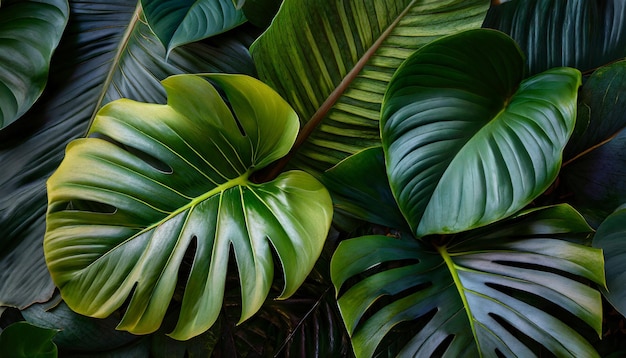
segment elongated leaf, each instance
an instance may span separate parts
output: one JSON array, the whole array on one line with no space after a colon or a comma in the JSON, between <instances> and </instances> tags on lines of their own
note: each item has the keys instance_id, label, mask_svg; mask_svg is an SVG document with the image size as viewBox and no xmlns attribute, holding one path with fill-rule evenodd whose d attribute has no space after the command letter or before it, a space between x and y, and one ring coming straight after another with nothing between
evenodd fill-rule
<instances>
[{"instance_id":1,"label":"elongated leaf","mask_svg":"<svg viewBox=\"0 0 626 358\"><path fill-rule=\"evenodd\" d=\"M64 38L55 54L49 87L36 106L15 124L28 123L23 127L10 126L6 130L18 129L17 132L0 132L0 230L0 304L23 308L34 302L46 301L51 297L54 287L45 264L42 245L45 226L46 196L45 181L61 162L65 146L72 139L84 136L95 113L102 104L123 97L146 101L163 102L166 96L158 81L172 74L191 72L226 72L254 74L254 68L246 48L255 37L247 28L240 32L224 34L206 42L192 44L175 49L170 55L168 62L164 61L165 50L141 18L136 1L121 0L117 1L72 1L71 18Z\"/></svg>"},{"instance_id":2,"label":"elongated leaf","mask_svg":"<svg viewBox=\"0 0 626 358\"><path fill-rule=\"evenodd\" d=\"M16 322L1 332L0 337L0 357L25 358L57 358L57 347L51 340L57 332L56 330L48 329L35 326L26 322Z\"/></svg>"},{"instance_id":3,"label":"elongated leaf","mask_svg":"<svg viewBox=\"0 0 626 358\"><path fill-rule=\"evenodd\" d=\"M243 11L231 0L141 0L148 22L169 54L172 49L181 45L193 42L222 33L235 27L246 21Z\"/></svg>"},{"instance_id":4,"label":"elongated leaf","mask_svg":"<svg viewBox=\"0 0 626 358\"><path fill-rule=\"evenodd\" d=\"M514 42L498 31L479 29L448 36L423 47L403 63L392 79L384 100L381 121L381 134L391 188L405 217L418 237L436 233L455 233L488 224L508 216L521 209L548 188L558 173L563 149L574 128L577 92L581 79L577 69L557 68L522 81L523 77L523 58Z\"/></svg>"},{"instance_id":5,"label":"elongated leaf","mask_svg":"<svg viewBox=\"0 0 626 358\"><path fill-rule=\"evenodd\" d=\"M402 350L390 353L417 357L437 355L457 357L496 356L496 351L505 356L532 356L545 349L560 357L597 356L590 344L563 319L569 315L576 316L600 334L602 321L600 293L571 277L576 276L604 283L602 251L563 240L591 230L579 214L569 206L556 206L534 211L485 229L463 235L458 240L433 248L411 239L398 239L382 236L367 236L342 242L334 255L331 268L333 281L339 294L338 303L358 357L372 356L383 339L392 332L393 326L418 322L411 330L412 337L401 344ZM369 274L364 277L357 276L369 269ZM345 285L351 277L354 285ZM397 337L386 337L393 342Z\"/></svg>"},{"instance_id":6,"label":"elongated leaf","mask_svg":"<svg viewBox=\"0 0 626 358\"><path fill-rule=\"evenodd\" d=\"M623 25L626 15L626 3L621 0L593 1L579 0L562 1L553 0L512 0L497 6L493 6L486 17L484 26L500 30L510 35L520 46L527 57L531 75L553 67L564 66L576 67L583 72L606 64L626 56L626 29Z\"/></svg>"},{"instance_id":7,"label":"elongated leaf","mask_svg":"<svg viewBox=\"0 0 626 358\"><path fill-rule=\"evenodd\" d=\"M438 37L466 29L477 28L483 20L489 5L488 0L453 0L401 1L369 0L358 2L327 0L285 0L271 26L250 48L261 79L270 85L292 105L305 125L295 146L305 143L292 165L318 173L329 168L348 156L366 148L380 144L378 125L380 105L387 83L400 63L416 49Z\"/></svg>"},{"instance_id":8,"label":"elongated leaf","mask_svg":"<svg viewBox=\"0 0 626 358\"><path fill-rule=\"evenodd\" d=\"M64 29L68 21L69 11L67 0L36 0L16 2L3 6L0 12L0 129L12 123L26 112L41 95L46 84L51 57L60 40Z\"/></svg>"},{"instance_id":9,"label":"elongated leaf","mask_svg":"<svg viewBox=\"0 0 626 358\"><path fill-rule=\"evenodd\" d=\"M118 328L141 334L155 331L160 325L174 291L181 262L188 250L194 261L184 292L179 322L171 335L177 339L188 339L205 331L215 322L221 310L227 263L231 246L236 258L242 293L241 322L259 310L268 293L275 269L271 250L275 250L285 271L282 298L290 296L305 279L320 254L332 217L331 197L321 184L304 172L286 172L270 183L254 184L248 179L250 175L287 153L296 137L298 122L296 114L277 94L264 84L246 75L206 75L224 90L233 109L232 114L213 87L202 78L187 74L163 80L168 96L168 105L145 104L120 99L102 108L90 130L92 138L74 141L68 147L64 161L48 182L49 207L44 248L50 272L68 306L79 313L99 317L107 316L117 309L130 297L130 303Z\"/></svg>"},{"instance_id":10,"label":"elongated leaf","mask_svg":"<svg viewBox=\"0 0 626 358\"><path fill-rule=\"evenodd\" d=\"M603 250L605 259L606 287L603 291L604 295L608 300L622 315L626 315L626 290L624 283L626 279L626 208L622 206L612 214L601 224L596 233L593 240L593 246Z\"/></svg>"}]
</instances>

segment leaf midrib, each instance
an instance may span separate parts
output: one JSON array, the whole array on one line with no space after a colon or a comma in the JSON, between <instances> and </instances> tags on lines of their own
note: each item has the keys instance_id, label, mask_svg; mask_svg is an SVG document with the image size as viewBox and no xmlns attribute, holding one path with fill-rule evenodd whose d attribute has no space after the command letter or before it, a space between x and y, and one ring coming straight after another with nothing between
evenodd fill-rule
<instances>
[{"instance_id":1,"label":"leaf midrib","mask_svg":"<svg viewBox=\"0 0 626 358\"><path fill-rule=\"evenodd\" d=\"M292 148L288 154L276 163L265 177L265 179L275 178L282 171L298 150L308 139L340 98L342 97L345 92L385 41L400 22L407 14L418 0L412 0L405 8L385 30L359 59L353 67L346 75L301 129Z\"/></svg>"}]
</instances>

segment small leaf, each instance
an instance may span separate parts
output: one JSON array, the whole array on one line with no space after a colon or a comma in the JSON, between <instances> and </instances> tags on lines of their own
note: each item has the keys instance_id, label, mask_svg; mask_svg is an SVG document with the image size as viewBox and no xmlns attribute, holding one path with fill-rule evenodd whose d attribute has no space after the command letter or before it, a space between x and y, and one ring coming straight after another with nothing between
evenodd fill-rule
<instances>
[{"instance_id":1,"label":"small leaf","mask_svg":"<svg viewBox=\"0 0 626 358\"><path fill-rule=\"evenodd\" d=\"M534 356L538 349L545 349L560 357L594 357L598 354L576 329L583 331L583 327L571 327L563 317L576 316L600 335L602 324L602 306L600 293L574 277L588 279L601 284L605 283L601 250L573 243L592 231L579 214L569 206L556 206L535 210L481 229L459 235L455 240L443 245L431 247L417 240L392 238L384 236L366 236L341 242L332 260L331 275L339 297L338 303L357 357L368 357L394 346L400 347L390 355L422 357L439 356L498 356ZM407 339L398 333L411 334Z\"/></svg>"},{"instance_id":2,"label":"small leaf","mask_svg":"<svg viewBox=\"0 0 626 358\"><path fill-rule=\"evenodd\" d=\"M593 239L593 246L603 250L605 259L606 287L602 292L607 299L622 315L626 316L626 288L624 284L626 281L626 207L622 206L607 218L599 227Z\"/></svg>"},{"instance_id":3,"label":"small leaf","mask_svg":"<svg viewBox=\"0 0 626 358\"><path fill-rule=\"evenodd\" d=\"M57 346L51 341L57 332L57 330L38 327L29 323L23 321L14 323L3 330L0 334L0 357L23 358L57 358Z\"/></svg>"},{"instance_id":4,"label":"small leaf","mask_svg":"<svg viewBox=\"0 0 626 358\"><path fill-rule=\"evenodd\" d=\"M69 17L69 8L67 0L35 0L13 2L2 7L0 14L0 129L10 124L20 117L32 106L42 93L46 85L51 57L61 38Z\"/></svg>"},{"instance_id":5,"label":"small leaf","mask_svg":"<svg viewBox=\"0 0 626 358\"><path fill-rule=\"evenodd\" d=\"M581 79L578 70L567 68L556 68L523 81L523 56L511 38L497 31L480 29L468 31L442 38L423 47L406 60L392 78L383 103L381 122L381 133L391 188L405 217L418 237L438 233L455 233L489 224L506 217L521 209L548 188L558 174L563 149L574 128L577 92Z\"/></svg>"},{"instance_id":6,"label":"small leaf","mask_svg":"<svg viewBox=\"0 0 626 358\"><path fill-rule=\"evenodd\" d=\"M359 152L342 161L322 175L321 180L331 192L336 213L341 212L358 219L396 229L407 229L407 224L397 205L389 187L389 182L387 178L383 152L381 147L374 147Z\"/></svg>"},{"instance_id":7,"label":"small leaf","mask_svg":"<svg viewBox=\"0 0 626 358\"><path fill-rule=\"evenodd\" d=\"M172 49L181 45L193 42L222 33L239 25L246 21L241 8L242 3L230 0L141 0L142 5L149 24L167 50L168 56Z\"/></svg>"},{"instance_id":8,"label":"small leaf","mask_svg":"<svg viewBox=\"0 0 626 358\"><path fill-rule=\"evenodd\" d=\"M288 152L297 134L298 120L292 109L271 88L247 75L204 75L226 92L230 108L205 78L192 75L174 76L162 81L168 95L168 105L140 103L124 99L112 102L100 110L90 130L90 137L71 142L61 165L48 181L49 205L44 249L50 273L67 305L78 313L105 318L129 300L128 306L118 327L140 335L158 330L174 292L184 258L193 261L183 294L180 317L171 337L182 340L201 334L212 326L221 311L227 266L231 250L236 259L242 294L241 322L253 315L266 299L274 274L274 252L283 267L284 288L279 298L289 297L305 279L321 252L332 217L332 202L326 189L310 175L296 171L284 173L271 182L259 184L250 182L249 176Z\"/></svg>"}]
</instances>

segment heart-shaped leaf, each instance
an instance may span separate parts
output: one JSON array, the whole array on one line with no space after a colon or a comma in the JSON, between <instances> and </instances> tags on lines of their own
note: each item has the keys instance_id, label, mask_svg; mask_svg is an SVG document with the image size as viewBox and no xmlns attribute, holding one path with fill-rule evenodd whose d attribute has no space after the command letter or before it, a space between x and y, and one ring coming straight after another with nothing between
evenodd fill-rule
<instances>
[{"instance_id":1,"label":"heart-shaped leaf","mask_svg":"<svg viewBox=\"0 0 626 358\"><path fill-rule=\"evenodd\" d=\"M563 149L574 128L577 93L581 80L579 71L568 68L556 68L523 81L523 56L513 40L501 32L479 29L464 32L437 40L423 47L406 60L394 75L386 93L381 114L381 134L391 188L405 217L418 237L430 234L459 232L485 225L506 217L521 209L548 188L558 174Z\"/></svg>"},{"instance_id":2,"label":"heart-shaped leaf","mask_svg":"<svg viewBox=\"0 0 626 358\"><path fill-rule=\"evenodd\" d=\"M169 53L173 48L221 33L240 25L246 21L243 11L231 0L140 0L150 26Z\"/></svg>"},{"instance_id":3,"label":"heart-shaped leaf","mask_svg":"<svg viewBox=\"0 0 626 358\"><path fill-rule=\"evenodd\" d=\"M205 75L225 92L233 112L204 78L191 75L174 76L162 81L168 95L168 105L146 104L123 99L101 108L90 130L90 138L76 140L69 145L63 162L48 182L49 207L44 248L50 273L68 306L79 313L99 317L107 316L130 300L118 328L141 334L155 331L160 325L175 290L184 257L193 262L184 288L180 317L171 337L186 340L205 331L215 322L221 310L227 266L231 249L237 262L242 294L241 322L255 313L267 297L273 277L275 251L284 269L284 286L281 298L290 296L305 279L320 254L332 218L332 204L327 190L311 176L303 172L287 172L269 183L255 184L249 179L250 175L288 152L297 134L299 121L292 109L273 90L247 75Z\"/></svg>"},{"instance_id":4,"label":"heart-shaped leaf","mask_svg":"<svg viewBox=\"0 0 626 358\"><path fill-rule=\"evenodd\" d=\"M69 17L69 8L67 0L35 0L13 2L2 7L0 14L0 129L12 123L26 112L41 95L47 82L48 72L52 54L59 43Z\"/></svg>"},{"instance_id":5,"label":"heart-shaped leaf","mask_svg":"<svg viewBox=\"0 0 626 358\"><path fill-rule=\"evenodd\" d=\"M534 356L543 348L560 357L593 357L597 355L592 346L569 323L572 315L584 322L599 335L602 327L601 297L598 291L574 278L583 278L604 284L603 256L600 250L573 243L590 233L591 229L576 211L566 205L538 209L500 223L460 235L453 241L432 247L413 239L399 239L383 236L366 236L341 242L331 262L332 278L339 297L338 303L358 357L369 357L378 351L388 349L380 342L396 343L402 349L390 353L418 357L444 356L457 357L502 356ZM412 334L402 341L393 328L399 325L399 332ZM577 326L581 332L585 327Z\"/></svg>"}]
</instances>

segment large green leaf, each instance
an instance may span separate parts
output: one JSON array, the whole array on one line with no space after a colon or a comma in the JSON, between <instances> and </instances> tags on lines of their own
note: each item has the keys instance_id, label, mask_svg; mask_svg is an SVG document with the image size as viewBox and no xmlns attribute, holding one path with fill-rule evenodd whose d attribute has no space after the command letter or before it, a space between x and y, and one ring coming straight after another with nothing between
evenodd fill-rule
<instances>
[{"instance_id":1,"label":"large green leaf","mask_svg":"<svg viewBox=\"0 0 626 358\"><path fill-rule=\"evenodd\" d=\"M622 206L607 218L599 227L593 239L593 246L602 249L605 255L606 289L602 292L609 301L621 314L626 316L626 288L624 284L626 277L626 207Z\"/></svg>"},{"instance_id":2,"label":"large green leaf","mask_svg":"<svg viewBox=\"0 0 626 358\"><path fill-rule=\"evenodd\" d=\"M35 0L14 2L4 5L0 11L0 129L12 123L26 112L40 96L47 82L48 73L51 57L60 40L69 16L69 8L67 0Z\"/></svg>"},{"instance_id":3,"label":"large green leaf","mask_svg":"<svg viewBox=\"0 0 626 358\"><path fill-rule=\"evenodd\" d=\"M402 350L391 353L419 357L436 356L458 357L497 356L496 351L505 356L532 356L545 349L560 357L592 357L597 355L592 347L575 328L584 333L585 326L570 324L573 315L600 335L602 325L601 298L599 292L578 280L583 278L604 284L602 252L573 242L592 230L577 212L568 206L556 206L536 210L495 225L461 235L452 241L432 247L411 239L398 239L382 236L366 236L341 242L332 260L332 278L339 296L338 303L358 357L367 357L387 348L379 345L384 338L396 343L398 336L392 331L394 326L401 325L411 331L411 337L399 343Z\"/></svg>"},{"instance_id":4,"label":"large green leaf","mask_svg":"<svg viewBox=\"0 0 626 358\"><path fill-rule=\"evenodd\" d=\"M380 144L378 125L380 105L387 83L400 63L416 49L438 37L466 29L480 27L489 5L489 0L407 0L391 1L385 0L347 1L323 0L285 0L270 27L250 48L261 79L270 85L292 105L305 125L294 149L306 141L292 165L318 173L327 169L346 157L363 149Z\"/></svg>"},{"instance_id":5,"label":"large green leaf","mask_svg":"<svg viewBox=\"0 0 626 358\"><path fill-rule=\"evenodd\" d=\"M50 298L54 288L44 261L42 243L45 226L46 196L45 181L61 162L65 147L70 140L84 136L89 123L100 106L112 100L123 97L145 101L164 102L165 94L159 81L172 74L191 72L224 72L254 74L254 69L247 48L255 36L247 26L203 42L182 46L172 51L166 63L165 50L144 22L134 0L112 1L71 1L71 16L65 35L55 54L48 88L33 109L24 115L24 119L0 132L0 226L0 304L24 308L33 302L41 302Z\"/></svg>"},{"instance_id":6,"label":"large green leaf","mask_svg":"<svg viewBox=\"0 0 626 358\"><path fill-rule=\"evenodd\" d=\"M158 329L174 292L181 263L186 253L194 259L184 293L179 321L171 336L177 339L188 339L209 329L221 311L227 264L231 247L237 262L242 294L241 322L257 312L267 296L273 277L275 251L283 267L284 287L281 298L289 297L305 279L320 254L332 217L331 199L325 188L305 172L287 172L269 183L255 184L248 179L251 174L287 154L298 132L298 118L289 105L267 86L246 75L206 75L225 92L233 113L212 86L203 78L191 75L180 75L162 81L168 95L168 105L138 103L123 99L101 108L90 130L90 138L74 141L68 147L64 161L48 182L49 206L44 250L51 274L68 306L79 313L99 317L108 316L130 298L129 304L118 328L137 333L149 333Z\"/></svg>"},{"instance_id":7,"label":"large green leaf","mask_svg":"<svg viewBox=\"0 0 626 358\"><path fill-rule=\"evenodd\" d=\"M626 56L626 28L622 25L626 19L626 3L622 0L591 1L583 0L512 0L491 8L485 20L484 26L501 30L516 40L528 58L528 64L531 74L539 73L553 67L564 66L574 67L586 71L603 65Z\"/></svg>"},{"instance_id":8,"label":"large green leaf","mask_svg":"<svg viewBox=\"0 0 626 358\"><path fill-rule=\"evenodd\" d=\"M232 0L140 0L150 26L169 53L173 48L219 34L235 27L246 21L243 10L237 8Z\"/></svg>"},{"instance_id":9,"label":"large green leaf","mask_svg":"<svg viewBox=\"0 0 626 358\"><path fill-rule=\"evenodd\" d=\"M392 79L384 99L381 120L381 134L391 188L405 217L418 237L436 233L455 233L488 224L508 216L521 209L548 188L558 174L563 149L574 128L577 92L581 80L579 71L568 68L556 68L523 81L523 58L516 44L506 35L493 30L478 29L464 32L437 40L423 47L404 62Z\"/></svg>"}]
</instances>

